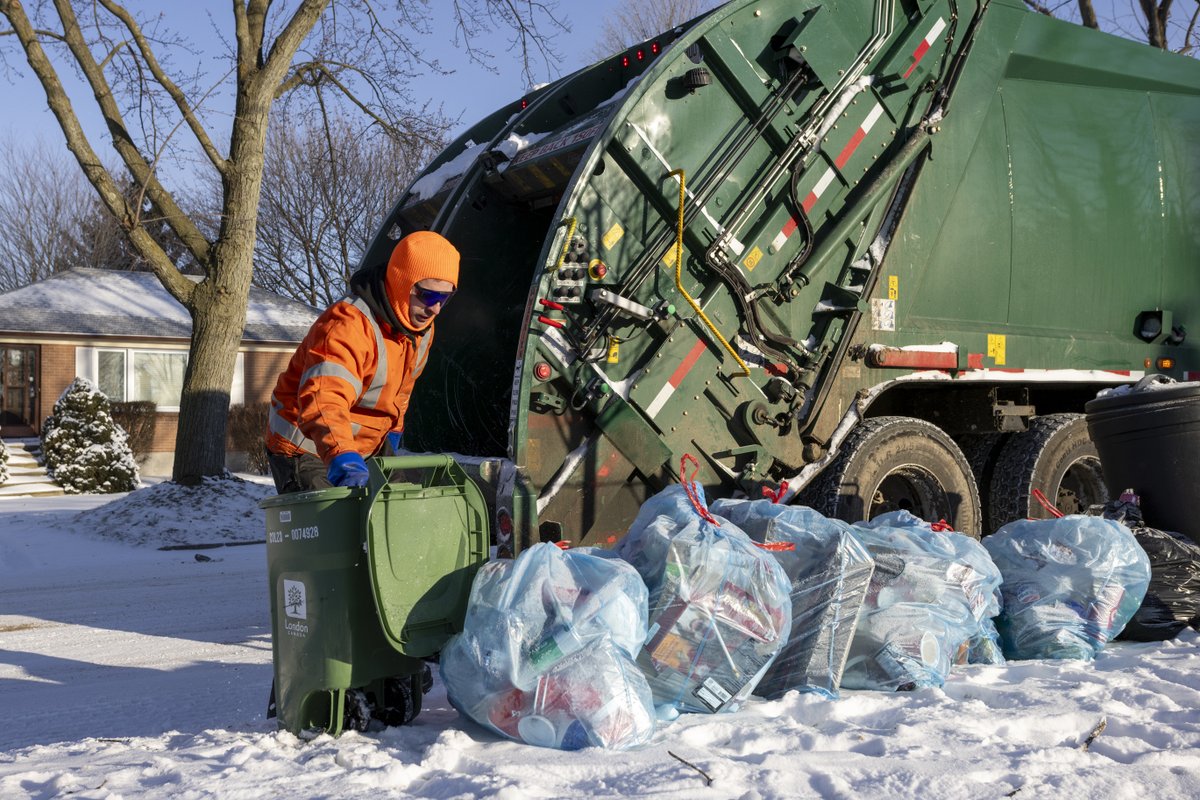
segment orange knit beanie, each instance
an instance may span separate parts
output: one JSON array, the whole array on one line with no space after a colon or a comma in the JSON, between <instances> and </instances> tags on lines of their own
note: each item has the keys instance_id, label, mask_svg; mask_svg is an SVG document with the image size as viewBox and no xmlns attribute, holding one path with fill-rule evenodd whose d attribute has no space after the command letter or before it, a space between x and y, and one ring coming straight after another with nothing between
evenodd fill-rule
<instances>
[{"instance_id":1,"label":"orange knit beanie","mask_svg":"<svg viewBox=\"0 0 1200 800\"><path fill-rule=\"evenodd\" d=\"M448 281L457 287L458 283L460 254L452 244L439 234L428 231L419 231L407 235L398 242L389 259L386 277L386 289L392 309L403 324L411 330L420 331L432 324L432 320L420 327L413 325L409 317L409 300L413 285L424 279L436 279Z\"/></svg>"}]
</instances>

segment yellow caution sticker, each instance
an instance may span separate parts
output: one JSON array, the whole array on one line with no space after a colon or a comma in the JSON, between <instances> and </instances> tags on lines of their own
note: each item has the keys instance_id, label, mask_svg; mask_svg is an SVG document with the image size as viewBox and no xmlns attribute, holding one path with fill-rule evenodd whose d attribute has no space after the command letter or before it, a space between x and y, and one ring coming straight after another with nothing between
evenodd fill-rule
<instances>
[{"instance_id":1,"label":"yellow caution sticker","mask_svg":"<svg viewBox=\"0 0 1200 800\"><path fill-rule=\"evenodd\" d=\"M893 300L898 300L898 276L894 275L888 275L888 299Z\"/></svg>"},{"instance_id":2,"label":"yellow caution sticker","mask_svg":"<svg viewBox=\"0 0 1200 800\"><path fill-rule=\"evenodd\" d=\"M987 356L992 359L997 366L1001 366L1005 365L1006 355L1006 335L988 334L987 347Z\"/></svg>"},{"instance_id":3,"label":"yellow caution sticker","mask_svg":"<svg viewBox=\"0 0 1200 800\"><path fill-rule=\"evenodd\" d=\"M607 363L614 364L618 363L619 359L619 340L615 338L610 338L609 341L607 355Z\"/></svg>"},{"instance_id":4,"label":"yellow caution sticker","mask_svg":"<svg viewBox=\"0 0 1200 800\"><path fill-rule=\"evenodd\" d=\"M743 262L744 265L748 271L752 271L758 264L761 260L763 253L761 249L757 246L752 249Z\"/></svg>"},{"instance_id":5,"label":"yellow caution sticker","mask_svg":"<svg viewBox=\"0 0 1200 800\"><path fill-rule=\"evenodd\" d=\"M612 249L624 235L624 230L620 224L614 224L604 235L601 241L603 246L607 249Z\"/></svg>"},{"instance_id":6,"label":"yellow caution sticker","mask_svg":"<svg viewBox=\"0 0 1200 800\"><path fill-rule=\"evenodd\" d=\"M676 249L673 245L664 255L661 260L664 265L673 269L676 265Z\"/></svg>"}]
</instances>

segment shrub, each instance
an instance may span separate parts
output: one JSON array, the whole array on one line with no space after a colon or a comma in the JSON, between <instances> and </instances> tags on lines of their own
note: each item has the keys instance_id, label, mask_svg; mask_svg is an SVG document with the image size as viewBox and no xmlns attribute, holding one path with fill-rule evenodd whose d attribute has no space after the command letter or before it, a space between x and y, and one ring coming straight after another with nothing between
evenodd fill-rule
<instances>
[{"instance_id":1,"label":"shrub","mask_svg":"<svg viewBox=\"0 0 1200 800\"><path fill-rule=\"evenodd\" d=\"M9 457L7 449L2 440L0 442L0 485L2 485L8 481L9 476L7 464Z\"/></svg>"},{"instance_id":2,"label":"shrub","mask_svg":"<svg viewBox=\"0 0 1200 800\"><path fill-rule=\"evenodd\" d=\"M144 465L153 445L157 419L156 404L151 401L127 401L111 403L111 411L113 419L127 434L129 446L139 466Z\"/></svg>"},{"instance_id":3,"label":"shrub","mask_svg":"<svg viewBox=\"0 0 1200 800\"><path fill-rule=\"evenodd\" d=\"M229 435L232 449L246 452L249 468L262 476L268 473L269 467L265 445L265 434L268 422L269 405L266 401L251 404L231 406L229 413Z\"/></svg>"},{"instance_id":4,"label":"shrub","mask_svg":"<svg viewBox=\"0 0 1200 800\"><path fill-rule=\"evenodd\" d=\"M88 379L76 378L58 399L42 430L42 452L48 474L69 494L126 492L135 489L139 482L139 473L124 430L113 421L108 400Z\"/></svg>"}]
</instances>

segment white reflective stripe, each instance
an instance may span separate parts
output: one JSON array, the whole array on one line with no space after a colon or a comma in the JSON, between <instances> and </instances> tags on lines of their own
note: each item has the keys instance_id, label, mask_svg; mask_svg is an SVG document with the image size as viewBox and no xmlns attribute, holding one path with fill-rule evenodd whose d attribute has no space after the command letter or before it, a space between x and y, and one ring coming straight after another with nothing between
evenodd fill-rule
<instances>
[{"instance_id":1,"label":"white reflective stripe","mask_svg":"<svg viewBox=\"0 0 1200 800\"><path fill-rule=\"evenodd\" d=\"M367 408L376 408L387 381L389 369L387 353L384 336L382 330L366 302L361 298L355 298L350 304L359 310L366 318L372 329L376 340L377 366L371 384L359 399L358 405Z\"/></svg>"},{"instance_id":2,"label":"white reflective stripe","mask_svg":"<svg viewBox=\"0 0 1200 800\"><path fill-rule=\"evenodd\" d=\"M269 429L307 452L318 453L314 442L303 434L300 429L286 420L278 413L282 405L278 399L272 396L271 408L269 414Z\"/></svg>"},{"instance_id":3,"label":"white reflective stripe","mask_svg":"<svg viewBox=\"0 0 1200 800\"><path fill-rule=\"evenodd\" d=\"M321 376L340 378L350 384L356 396L362 392L362 382L348 368L335 362L326 361L315 364L307 369L300 378L300 384L303 385L313 378Z\"/></svg>"},{"instance_id":4,"label":"white reflective stripe","mask_svg":"<svg viewBox=\"0 0 1200 800\"><path fill-rule=\"evenodd\" d=\"M421 336L418 341L418 350L416 359L413 370L414 374L418 373L423 368L428 356L431 337L427 334Z\"/></svg>"}]
</instances>

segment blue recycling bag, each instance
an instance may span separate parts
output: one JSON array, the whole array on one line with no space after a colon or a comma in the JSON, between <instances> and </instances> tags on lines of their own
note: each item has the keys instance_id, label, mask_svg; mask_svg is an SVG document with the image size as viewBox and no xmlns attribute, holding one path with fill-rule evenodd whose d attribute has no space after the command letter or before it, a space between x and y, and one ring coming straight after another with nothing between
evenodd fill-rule
<instances>
[{"instance_id":1,"label":"blue recycling bag","mask_svg":"<svg viewBox=\"0 0 1200 800\"><path fill-rule=\"evenodd\" d=\"M1003 610L997 623L1005 655L1011 659L1045 658L1091 660L1127 624L1141 604L1150 580L1150 562L1131 530L1112 520L1078 514L1055 519L1013 521L983 541L1002 574Z\"/></svg>"},{"instance_id":2,"label":"blue recycling bag","mask_svg":"<svg viewBox=\"0 0 1200 800\"><path fill-rule=\"evenodd\" d=\"M635 566L649 589L650 628L637 662L647 677L657 705L666 717L675 710L710 713L736 710L752 692L784 644L791 626L790 584L783 569L770 553L760 550L740 528L708 511L699 484L674 485L647 500L628 532L614 551Z\"/></svg>"},{"instance_id":3,"label":"blue recycling bag","mask_svg":"<svg viewBox=\"0 0 1200 800\"><path fill-rule=\"evenodd\" d=\"M809 507L784 505L764 500L716 500L711 510L744 530L755 541L768 545L790 581L791 629L786 643L754 692L772 700L793 689L836 698L861 608L869 586L874 563L864 546L855 538L848 523L828 518Z\"/></svg>"},{"instance_id":4,"label":"blue recycling bag","mask_svg":"<svg viewBox=\"0 0 1200 800\"><path fill-rule=\"evenodd\" d=\"M544 542L521 553L515 560L496 560L482 566L473 584L463 632L451 638L440 656L440 671L450 701L462 714L502 736L534 745L569 750L590 746L624 750L647 743L655 731L654 703L648 683L633 660L647 635L647 590L635 569L605 551L586 547L565 551Z\"/></svg>"},{"instance_id":5,"label":"blue recycling bag","mask_svg":"<svg viewBox=\"0 0 1200 800\"><path fill-rule=\"evenodd\" d=\"M973 645L980 649L980 658L995 656L986 645L992 615L998 607L996 592L1002 576L980 543L964 535L935 528L906 511L896 511L852 527L876 563L842 680L844 688L889 690L893 691L942 686L953 664L967 661Z\"/></svg>"}]
</instances>

